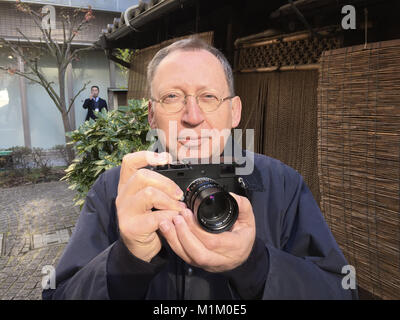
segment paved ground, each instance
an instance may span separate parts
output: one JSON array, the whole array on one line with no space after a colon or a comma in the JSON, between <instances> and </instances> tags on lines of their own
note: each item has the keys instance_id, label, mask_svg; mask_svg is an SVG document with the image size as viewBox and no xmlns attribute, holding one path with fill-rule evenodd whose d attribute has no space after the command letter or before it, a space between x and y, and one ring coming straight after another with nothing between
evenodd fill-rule
<instances>
[{"instance_id":1,"label":"paved ground","mask_svg":"<svg viewBox=\"0 0 400 320\"><path fill-rule=\"evenodd\" d=\"M56 266L64 248L72 233L79 214L79 208L73 206L74 191L68 190L66 182L50 182L4 189L0 189L0 300L21 299L41 299L42 284L42 268L47 265Z\"/></svg>"}]
</instances>

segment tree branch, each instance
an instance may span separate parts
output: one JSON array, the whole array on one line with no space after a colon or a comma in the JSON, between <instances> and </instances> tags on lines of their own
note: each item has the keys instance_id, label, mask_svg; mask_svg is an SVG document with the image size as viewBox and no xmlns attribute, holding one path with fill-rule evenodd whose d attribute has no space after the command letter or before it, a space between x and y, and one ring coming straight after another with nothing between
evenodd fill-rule
<instances>
[{"instance_id":1,"label":"tree branch","mask_svg":"<svg viewBox=\"0 0 400 320\"><path fill-rule=\"evenodd\" d=\"M80 53L86 51L94 50L95 48L95 46L88 46L90 47L81 48L73 50L73 51L70 55L66 60L67 66L74 58L78 57L78 53Z\"/></svg>"},{"instance_id":2,"label":"tree branch","mask_svg":"<svg viewBox=\"0 0 400 320\"><path fill-rule=\"evenodd\" d=\"M52 29L43 28L42 23L43 15L41 12L32 10L28 4L18 3L17 9L29 15L33 20L35 25L40 31L42 35L40 38L40 44L34 44L21 30L17 28L18 32L29 45L26 53L19 43L15 44L0 37L0 43L4 43L10 48L13 55L20 57L26 66L25 72L4 66L0 68L7 71L11 74L16 74L42 86L46 91L54 102L56 106L62 114L68 113L77 97L82 91L86 89L88 82L84 84L83 88L66 105L64 88L61 82L64 82L65 71L68 65L80 52L92 50L94 46L72 50L72 42L76 36L93 17L91 9L87 10L77 9L69 15L69 12L62 15L63 39L63 43L59 44L53 37L52 33ZM42 55L40 51L44 51L42 45L46 48L46 52L56 58L60 85L59 94L53 86L54 82L46 80L46 75L41 71L38 65L39 60ZM37 49L40 53L34 53L29 48ZM87 14L78 22L82 12Z\"/></svg>"},{"instance_id":3,"label":"tree branch","mask_svg":"<svg viewBox=\"0 0 400 320\"><path fill-rule=\"evenodd\" d=\"M55 96L54 97L53 101L55 102L58 109L62 112L62 108L61 107L62 105L60 95L58 94L57 93L51 85L51 84L55 82L50 82L45 79L45 78L38 69L36 65L36 67L34 71L42 83L42 85L50 95L50 91L52 94L51 96Z\"/></svg>"},{"instance_id":4,"label":"tree branch","mask_svg":"<svg viewBox=\"0 0 400 320\"><path fill-rule=\"evenodd\" d=\"M50 53L55 57L58 58L56 49L54 47L55 47L54 43L52 39L47 37L47 33L45 31L42 27L41 22L42 16L36 12L32 10L28 12L29 13L33 19L34 22L44 36L44 40L48 48Z\"/></svg>"},{"instance_id":5,"label":"tree branch","mask_svg":"<svg viewBox=\"0 0 400 320\"><path fill-rule=\"evenodd\" d=\"M68 41L70 43L72 42L75 37L78 33L78 32L82 30L82 27L88 22L84 20L82 20L79 24L75 31L70 33L70 37ZM73 28L73 27L72 25L71 32Z\"/></svg>"},{"instance_id":6,"label":"tree branch","mask_svg":"<svg viewBox=\"0 0 400 320\"><path fill-rule=\"evenodd\" d=\"M57 97L53 96L53 95L49 89L49 88L53 82L48 82L47 85L40 81L29 76L31 74L36 75L32 73L30 73L22 72L18 70L4 67L0 65L0 69L3 70L8 71L11 69L13 73L23 77L29 80L42 86L48 93L48 94L53 101L54 101L56 106L59 110L61 112L62 112L61 108L59 106L59 102L57 101Z\"/></svg>"},{"instance_id":7,"label":"tree branch","mask_svg":"<svg viewBox=\"0 0 400 320\"><path fill-rule=\"evenodd\" d=\"M32 42L30 40L19 28L16 28L17 32L22 35L22 36L28 43L29 44L33 47L39 50L40 50L40 48Z\"/></svg>"},{"instance_id":8,"label":"tree branch","mask_svg":"<svg viewBox=\"0 0 400 320\"><path fill-rule=\"evenodd\" d=\"M19 70L11 68L7 68L7 67L0 66L0 70L3 70L9 72L11 70L12 70L12 74L16 74L20 76L24 77L29 80L31 81L39 84L42 85L41 82L27 75L33 73L24 73L19 71Z\"/></svg>"},{"instance_id":9,"label":"tree branch","mask_svg":"<svg viewBox=\"0 0 400 320\"><path fill-rule=\"evenodd\" d=\"M63 33L63 38L62 51L64 56L65 56L65 52L66 36L65 23L64 19L62 19Z\"/></svg>"},{"instance_id":10,"label":"tree branch","mask_svg":"<svg viewBox=\"0 0 400 320\"><path fill-rule=\"evenodd\" d=\"M47 81L45 77L38 68L37 59L35 59L33 63L29 61L25 61L28 63L29 67L33 72L39 80L41 85L43 86L50 96L55 103L57 108L62 112L62 108L61 107L62 105L60 97L51 85L51 84L55 82L51 82Z\"/></svg>"},{"instance_id":11,"label":"tree branch","mask_svg":"<svg viewBox=\"0 0 400 320\"><path fill-rule=\"evenodd\" d=\"M89 81L84 84L84 85L78 92L71 100L69 104L68 111L67 109L67 114L68 114L75 100L79 95L79 94L85 90L87 86L91 81Z\"/></svg>"}]
</instances>

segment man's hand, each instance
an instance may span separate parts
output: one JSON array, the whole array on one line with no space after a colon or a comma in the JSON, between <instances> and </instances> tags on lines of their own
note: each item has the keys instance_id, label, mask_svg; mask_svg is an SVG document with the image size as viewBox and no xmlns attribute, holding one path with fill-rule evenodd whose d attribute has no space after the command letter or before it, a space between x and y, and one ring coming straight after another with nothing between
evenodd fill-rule
<instances>
[{"instance_id":1,"label":"man's hand","mask_svg":"<svg viewBox=\"0 0 400 320\"><path fill-rule=\"evenodd\" d=\"M154 166L168 164L172 159L168 153L163 153L159 154L147 151L141 151L124 156L122 163L118 188L118 195L116 199L116 204L119 228L121 237L128 249L138 258L148 262L161 250L161 240L156 232L161 221L168 221L172 224L172 218L178 215L180 211L184 210L186 207L183 202L178 201L183 195L182 190L171 180L156 172L142 168L149 165ZM160 209L152 212L152 208Z\"/></svg>"},{"instance_id":2,"label":"man's hand","mask_svg":"<svg viewBox=\"0 0 400 320\"><path fill-rule=\"evenodd\" d=\"M204 230L200 227L193 214L189 209L184 210L182 214L174 217L171 223L170 219L165 219L160 222L160 230L176 254L189 264L203 269L210 272L221 272L230 270L235 268L242 264L249 256L255 240L255 221L252 207L248 199L231 193L238 203L239 209L239 213L238 218L231 231L215 234L210 233Z\"/></svg>"},{"instance_id":3,"label":"man's hand","mask_svg":"<svg viewBox=\"0 0 400 320\"><path fill-rule=\"evenodd\" d=\"M93 95L91 94L90 93L89 99L92 100L93 99Z\"/></svg>"}]
</instances>

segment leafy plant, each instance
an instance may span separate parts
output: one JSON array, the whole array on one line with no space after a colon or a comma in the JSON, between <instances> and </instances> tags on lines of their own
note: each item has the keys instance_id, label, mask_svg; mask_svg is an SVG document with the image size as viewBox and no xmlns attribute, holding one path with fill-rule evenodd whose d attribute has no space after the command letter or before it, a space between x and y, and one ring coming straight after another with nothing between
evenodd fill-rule
<instances>
[{"instance_id":1,"label":"leafy plant","mask_svg":"<svg viewBox=\"0 0 400 320\"><path fill-rule=\"evenodd\" d=\"M33 150L27 147L15 146L8 149L12 151L12 169L21 174L21 175L26 171L30 172L30 167L29 165L31 157L32 151Z\"/></svg>"},{"instance_id":2,"label":"leafy plant","mask_svg":"<svg viewBox=\"0 0 400 320\"><path fill-rule=\"evenodd\" d=\"M120 59L128 63L132 63L131 62L132 57L140 50L127 49L123 49L117 48L115 52L115 56ZM125 67L120 64L116 64L125 78L127 78L129 74L129 69Z\"/></svg>"},{"instance_id":3,"label":"leafy plant","mask_svg":"<svg viewBox=\"0 0 400 320\"><path fill-rule=\"evenodd\" d=\"M75 204L82 207L86 196L89 190L99 175L105 171L121 164L123 156L134 151L145 150L149 147L149 142L145 141L147 133L150 128L147 119L148 112L147 107L147 102L144 100L128 100L128 107L119 107L119 109L107 113L104 108L101 112L94 112L97 116L96 120L91 119L83 123L77 130L67 133L74 145L77 156L72 162L70 166L65 170L66 174L61 180L66 180L70 184L69 188L78 192L74 199Z\"/></svg>"}]
</instances>

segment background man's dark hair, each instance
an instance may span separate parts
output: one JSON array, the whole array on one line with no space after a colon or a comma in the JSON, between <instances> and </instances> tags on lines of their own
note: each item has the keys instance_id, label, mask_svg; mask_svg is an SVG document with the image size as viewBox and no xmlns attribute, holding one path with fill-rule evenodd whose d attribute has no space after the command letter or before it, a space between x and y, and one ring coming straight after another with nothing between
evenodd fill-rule
<instances>
[{"instance_id":1,"label":"background man's dark hair","mask_svg":"<svg viewBox=\"0 0 400 320\"><path fill-rule=\"evenodd\" d=\"M97 85L93 85L91 88L91 89L96 88L97 88L99 92L99 87Z\"/></svg>"}]
</instances>

